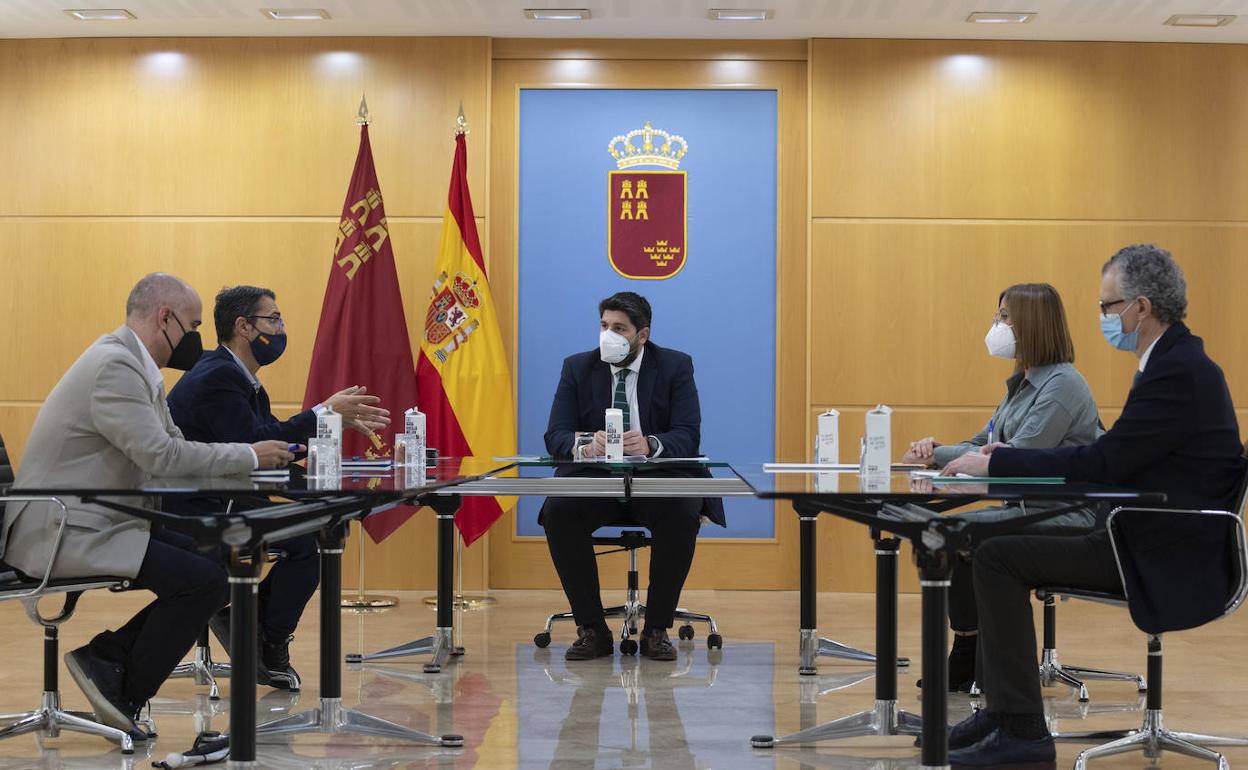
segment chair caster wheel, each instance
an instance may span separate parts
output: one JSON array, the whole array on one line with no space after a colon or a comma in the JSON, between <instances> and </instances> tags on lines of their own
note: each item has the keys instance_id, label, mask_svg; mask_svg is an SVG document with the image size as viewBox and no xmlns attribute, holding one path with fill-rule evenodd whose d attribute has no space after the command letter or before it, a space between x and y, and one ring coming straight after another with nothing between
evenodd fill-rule
<instances>
[{"instance_id":1,"label":"chair caster wheel","mask_svg":"<svg viewBox=\"0 0 1248 770\"><path fill-rule=\"evenodd\" d=\"M625 639L620 642L620 650L621 654L630 656L635 655L638 651L638 643L632 639Z\"/></svg>"},{"instance_id":2,"label":"chair caster wheel","mask_svg":"<svg viewBox=\"0 0 1248 770\"><path fill-rule=\"evenodd\" d=\"M682 640L691 640L695 637L694 627L690 624L686 624L679 627L678 632L678 638Z\"/></svg>"},{"instance_id":3,"label":"chair caster wheel","mask_svg":"<svg viewBox=\"0 0 1248 770\"><path fill-rule=\"evenodd\" d=\"M447 734L441 736L441 744L445 747L462 747L464 743L464 738L460 735Z\"/></svg>"},{"instance_id":4,"label":"chair caster wheel","mask_svg":"<svg viewBox=\"0 0 1248 770\"><path fill-rule=\"evenodd\" d=\"M707 645L709 649L722 649L723 645L723 640L721 635L717 633L714 633L707 636Z\"/></svg>"},{"instance_id":5,"label":"chair caster wheel","mask_svg":"<svg viewBox=\"0 0 1248 770\"><path fill-rule=\"evenodd\" d=\"M750 739L751 746L754 748L774 748L774 736L756 735Z\"/></svg>"},{"instance_id":6,"label":"chair caster wheel","mask_svg":"<svg viewBox=\"0 0 1248 770\"><path fill-rule=\"evenodd\" d=\"M534 644L539 648L545 648L549 646L551 642L551 634L543 631L535 635L533 639Z\"/></svg>"}]
</instances>

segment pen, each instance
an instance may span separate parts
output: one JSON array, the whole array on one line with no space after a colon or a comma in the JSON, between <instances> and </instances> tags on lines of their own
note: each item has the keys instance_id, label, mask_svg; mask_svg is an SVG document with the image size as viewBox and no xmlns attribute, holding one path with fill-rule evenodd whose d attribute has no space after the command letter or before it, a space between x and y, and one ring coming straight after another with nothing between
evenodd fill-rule
<instances>
[{"instance_id":1,"label":"pen","mask_svg":"<svg viewBox=\"0 0 1248 770\"><path fill-rule=\"evenodd\" d=\"M995 417L990 419L988 426L988 444L992 444L994 440L994 433Z\"/></svg>"}]
</instances>

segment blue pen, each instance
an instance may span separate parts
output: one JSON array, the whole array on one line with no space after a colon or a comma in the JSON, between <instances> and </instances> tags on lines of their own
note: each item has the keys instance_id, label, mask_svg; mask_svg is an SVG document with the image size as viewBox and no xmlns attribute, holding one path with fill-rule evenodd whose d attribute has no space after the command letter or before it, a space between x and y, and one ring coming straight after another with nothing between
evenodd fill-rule
<instances>
[{"instance_id":1,"label":"blue pen","mask_svg":"<svg viewBox=\"0 0 1248 770\"><path fill-rule=\"evenodd\" d=\"M992 444L994 441L994 430L995 418L990 418L988 426L988 444Z\"/></svg>"},{"instance_id":2,"label":"blue pen","mask_svg":"<svg viewBox=\"0 0 1248 770\"><path fill-rule=\"evenodd\" d=\"M300 449L301 445L292 443L293 444L288 444L288 451L292 453L296 452Z\"/></svg>"}]
</instances>

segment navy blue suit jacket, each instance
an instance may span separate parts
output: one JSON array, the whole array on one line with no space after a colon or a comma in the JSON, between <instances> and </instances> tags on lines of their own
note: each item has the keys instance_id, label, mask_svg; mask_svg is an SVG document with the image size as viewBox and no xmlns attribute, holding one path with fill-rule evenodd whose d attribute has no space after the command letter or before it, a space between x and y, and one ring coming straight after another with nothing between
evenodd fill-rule
<instances>
[{"instance_id":1,"label":"navy blue suit jacket","mask_svg":"<svg viewBox=\"0 0 1248 770\"><path fill-rule=\"evenodd\" d=\"M662 444L664 457L695 457L700 455L700 407L691 356L647 342L638 375L637 395L640 424L646 436L654 435ZM548 454L557 459L570 459L575 432L605 430L605 410L612 406L613 383L610 365L601 360L599 350L595 349L565 358L544 439ZM726 525L722 501L718 498L705 498L702 514L721 526ZM596 472L592 465L580 466L560 466L555 475L585 474ZM674 474L710 477L709 471L702 468L695 470L663 469Z\"/></svg>"},{"instance_id":2,"label":"navy blue suit jacket","mask_svg":"<svg viewBox=\"0 0 1248 770\"><path fill-rule=\"evenodd\" d=\"M1090 445L1052 449L998 449L990 456L990 474L1001 476L1061 476L1073 481L1097 482L1166 493L1169 508L1235 510L1246 469L1237 421L1223 372L1204 352L1203 343L1183 323L1175 323L1159 338L1142 373L1129 393L1121 415L1112 428Z\"/></svg>"},{"instance_id":3,"label":"navy blue suit jacket","mask_svg":"<svg viewBox=\"0 0 1248 770\"><path fill-rule=\"evenodd\" d=\"M202 355L198 362L174 385L167 398L172 418L188 440L204 442L234 442L253 443L265 440L277 440L305 444L316 432L316 418L313 410L305 410L285 421L280 421L271 413L269 396L263 387L255 389L230 352L222 346Z\"/></svg>"}]
</instances>

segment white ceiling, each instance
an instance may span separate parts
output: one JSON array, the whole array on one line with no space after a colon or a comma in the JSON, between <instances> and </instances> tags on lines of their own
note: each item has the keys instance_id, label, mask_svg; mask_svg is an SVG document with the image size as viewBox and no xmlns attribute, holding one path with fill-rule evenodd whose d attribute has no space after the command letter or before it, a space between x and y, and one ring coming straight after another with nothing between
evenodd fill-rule
<instances>
[{"instance_id":1,"label":"white ceiling","mask_svg":"<svg viewBox=\"0 0 1248 770\"><path fill-rule=\"evenodd\" d=\"M326 36L421 35L523 37L677 38L787 38L834 37L1023 39L1248 43L1248 0L399 0L397 0L0 0L0 38L136 36ZM1176 28L1162 25L1170 15L1191 13L1236 14L1242 17L1225 27L1208 29ZM593 18L582 22L528 21L521 11L527 7L589 7ZM1036 11L1039 16L1025 25L989 25L965 23L966 16L973 11ZM260 14L262 7L288 8L321 7L332 15L331 21L271 21ZM709 21L706 10L713 7L772 9L772 18L762 23ZM62 12L67 8L112 8L125 7L138 17L135 21L75 21Z\"/></svg>"}]
</instances>

